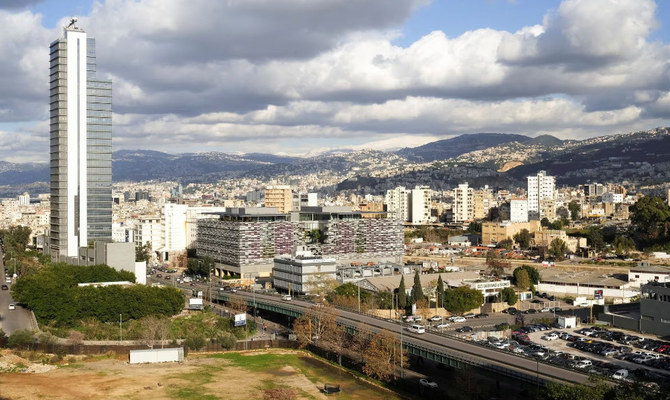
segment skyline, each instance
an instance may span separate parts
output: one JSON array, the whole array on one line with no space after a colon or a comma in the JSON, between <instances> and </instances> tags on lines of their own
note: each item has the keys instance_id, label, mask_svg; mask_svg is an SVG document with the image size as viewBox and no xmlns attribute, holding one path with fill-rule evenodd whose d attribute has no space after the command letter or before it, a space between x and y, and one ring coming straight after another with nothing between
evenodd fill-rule
<instances>
[{"instance_id":1,"label":"skyline","mask_svg":"<svg viewBox=\"0 0 670 400\"><path fill-rule=\"evenodd\" d=\"M530 135L550 134L566 140L655 128L670 123L670 29L661 22L670 20L670 4L650 1L576 0L542 2L482 0L475 2L404 0L391 9L381 0L353 4L345 1L220 2L206 1L82 1L5 1L0 6L0 48L6 56L0 66L0 160L16 162L48 161L48 60L44 50L72 16L79 17L79 25L98 40L99 75L114 80L114 149L150 149L172 153L216 151L230 152L261 152L298 155L339 148L370 148L383 150L418 145L467 133L500 132Z\"/></svg>"}]
</instances>

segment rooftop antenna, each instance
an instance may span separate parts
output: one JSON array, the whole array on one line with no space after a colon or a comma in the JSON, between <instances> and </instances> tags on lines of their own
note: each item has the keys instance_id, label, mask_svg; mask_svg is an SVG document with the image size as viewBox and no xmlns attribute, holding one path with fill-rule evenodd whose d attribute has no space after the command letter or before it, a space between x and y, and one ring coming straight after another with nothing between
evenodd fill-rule
<instances>
[{"instance_id":1,"label":"rooftop antenna","mask_svg":"<svg viewBox=\"0 0 670 400\"><path fill-rule=\"evenodd\" d=\"M67 28L76 28L75 25L78 20L77 17L74 17L70 19L70 22Z\"/></svg>"}]
</instances>

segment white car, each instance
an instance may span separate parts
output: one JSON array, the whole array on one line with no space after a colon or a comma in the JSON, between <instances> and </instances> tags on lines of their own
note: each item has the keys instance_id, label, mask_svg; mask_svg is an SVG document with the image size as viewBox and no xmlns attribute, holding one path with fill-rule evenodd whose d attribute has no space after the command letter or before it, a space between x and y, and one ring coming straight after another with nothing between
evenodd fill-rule
<instances>
[{"instance_id":1,"label":"white car","mask_svg":"<svg viewBox=\"0 0 670 400\"><path fill-rule=\"evenodd\" d=\"M555 333L549 333L549 334L542 336L542 339L549 341L556 340L560 337Z\"/></svg>"},{"instance_id":2,"label":"white car","mask_svg":"<svg viewBox=\"0 0 670 400\"><path fill-rule=\"evenodd\" d=\"M430 318L429 317L429 321L436 322L442 321L442 317L438 315L436 315L434 316Z\"/></svg>"},{"instance_id":3,"label":"white car","mask_svg":"<svg viewBox=\"0 0 670 400\"><path fill-rule=\"evenodd\" d=\"M15 304L9 304L8 309L11 310L15 310Z\"/></svg>"},{"instance_id":4,"label":"white car","mask_svg":"<svg viewBox=\"0 0 670 400\"><path fill-rule=\"evenodd\" d=\"M421 325L414 324L407 328L408 331L416 333L421 334L425 333L425 327Z\"/></svg>"},{"instance_id":5,"label":"white car","mask_svg":"<svg viewBox=\"0 0 670 400\"><path fill-rule=\"evenodd\" d=\"M444 322L442 323L441 323L435 326L435 328L440 329L446 328L450 326L450 324L445 322Z\"/></svg>"},{"instance_id":6,"label":"white car","mask_svg":"<svg viewBox=\"0 0 670 400\"><path fill-rule=\"evenodd\" d=\"M544 309L543 307L540 311L541 313L545 313L550 312L550 309L546 307Z\"/></svg>"},{"instance_id":7,"label":"white car","mask_svg":"<svg viewBox=\"0 0 670 400\"><path fill-rule=\"evenodd\" d=\"M422 386L434 389L438 388L438 384L435 382L427 380L422 378L419 381Z\"/></svg>"},{"instance_id":8,"label":"white car","mask_svg":"<svg viewBox=\"0 0 670 400\"><path fill-rule=\"evenodd\" d=\"M456 323L466 322L468 320L464 317L458 316L457 317L453 317L452 320L455 324Z\"/></svg>"}]
</instances>

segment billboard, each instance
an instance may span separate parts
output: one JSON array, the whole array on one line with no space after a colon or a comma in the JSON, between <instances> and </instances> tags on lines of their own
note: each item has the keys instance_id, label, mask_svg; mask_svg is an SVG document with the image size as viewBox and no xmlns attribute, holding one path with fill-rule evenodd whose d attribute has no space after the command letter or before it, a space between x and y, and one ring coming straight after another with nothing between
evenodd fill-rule
<instances>
[{"instance_id":1,"label":"billboard","mask_svg":"<svg viewBox=\"0 0 670 400\"><path fill-rule=\"evenodd\" d=\"M246 325L246 314L244 313L240 314L235 314L234 319L234 325L235 327L242 326Z\"/></svg>"},{"instance_id":2,"label":"billboard","mask_svg":"<svg viewBox=\"0 0 670 400\"><path fill-rule=\"evenodd\" d=\"M594 293L594 299L599 300L599 299L603 299L603 290L595 290Z\"/></svg>"}]
</instances>

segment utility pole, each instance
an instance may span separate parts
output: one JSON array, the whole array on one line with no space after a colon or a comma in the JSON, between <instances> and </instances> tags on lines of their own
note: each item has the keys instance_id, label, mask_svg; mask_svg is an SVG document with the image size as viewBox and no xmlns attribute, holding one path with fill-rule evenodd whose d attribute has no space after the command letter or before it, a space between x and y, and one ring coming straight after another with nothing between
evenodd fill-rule
<instances>
[{"instance_id":1,"label":"utility pole","mask_svg":"<svg viewBox=\"0 0 670 400\"><path fill-rule=\"evenodd\" d=\"M120 344L122 341L122 314L119 314L120 316L119 322L120 336L119 335L120 339Z\"/></svg>"},{"instance_id":2,"label":"utility pole","mask_svg":"<svg viewBox=\"0 0 670 400\"><path fill-rule=\"evenodd\" d=\"M358 296L358 311L360 314L361 310L361 306L360 291L360 281L357 282Z\"/></svg>"}]
</instances>

